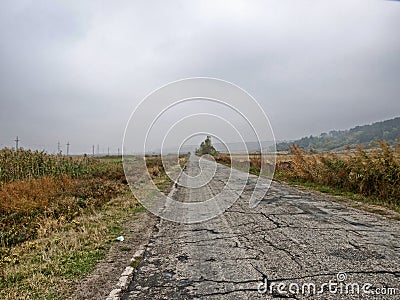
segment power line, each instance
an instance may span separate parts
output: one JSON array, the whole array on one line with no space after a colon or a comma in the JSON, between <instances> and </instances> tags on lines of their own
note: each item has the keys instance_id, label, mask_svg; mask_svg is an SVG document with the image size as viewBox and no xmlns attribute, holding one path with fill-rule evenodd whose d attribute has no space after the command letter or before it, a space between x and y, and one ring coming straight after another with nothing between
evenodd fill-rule
<instances>
[{"instance_id":1,"label":"power line","mask_svg":"<svg viewBox=\"0 0 400 300\"><path fill-rule=\"evenodd\" d=\"M17 135L15 142L16 142L16 150L18 150L19 144L20 139L19 139Z\"/></svg>"}]
</instances>

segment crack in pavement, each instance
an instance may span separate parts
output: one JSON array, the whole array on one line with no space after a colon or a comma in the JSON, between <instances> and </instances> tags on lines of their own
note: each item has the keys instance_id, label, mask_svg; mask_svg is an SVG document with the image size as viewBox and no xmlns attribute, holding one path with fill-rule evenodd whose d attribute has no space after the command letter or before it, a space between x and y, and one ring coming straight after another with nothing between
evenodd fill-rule
<instances>
[{"instance_id":1,"label":"crack in pavement","mask_svg":"<svg viewBox=\"0 0 400 300\"><path fill-rule=\"evenodd\" d=\"M312 295L291 294L283 295L275 292L266 295L258 293L258 288L265 278L269 284L313 280L317 283L335 279L339 272L345 272L349 281L369 282L377 287L384 286L396 288L399 294L400 260L399 247L400 226L398 222L352 208L342 203L337 203L318 194L306 193L280 183L272 182L270 190L256 208L250 209L248 204L256 177L250 174L245 190L225 213L205 222L190 224L182 224L161 220L146 250L123 299L266 299L273 298L314 299ZM201 188L191 189L178 186L173 196L175 200L185 202L197 202L207 200L222 191L229 175L229 167L218 165L215 178ZM231 179L232 186L240 186L240 182L246 176L237 171ZM195 157L191 157L185 171L190 175L196 173ZM335 295L327 293L317 299L336 299Z\"/></svg>"}]
</instances>

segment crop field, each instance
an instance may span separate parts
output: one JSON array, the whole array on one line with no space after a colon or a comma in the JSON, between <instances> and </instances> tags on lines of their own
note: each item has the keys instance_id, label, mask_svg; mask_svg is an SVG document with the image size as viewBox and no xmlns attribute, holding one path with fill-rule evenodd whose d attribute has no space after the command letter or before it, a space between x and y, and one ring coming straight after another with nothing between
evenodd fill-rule
<instances>
[{"instance_id":1,"label":"crop field","mask_svg":"<svg viewBox=\"0 0 400 300\"><path fill-rule=\"evenodd\" d=\"M144 209L132 195L127 184L120 156L95 158L85 156L73 157L47 154L39 151L2 149L0 153L0 299L59 299L71 294L74 284L91 272L96 264L105 254L121 230L123 221ZM168 190L171 184L164 171L159 157L147 158L149 171L162 190Z\"/></svg>"}]
</instances>

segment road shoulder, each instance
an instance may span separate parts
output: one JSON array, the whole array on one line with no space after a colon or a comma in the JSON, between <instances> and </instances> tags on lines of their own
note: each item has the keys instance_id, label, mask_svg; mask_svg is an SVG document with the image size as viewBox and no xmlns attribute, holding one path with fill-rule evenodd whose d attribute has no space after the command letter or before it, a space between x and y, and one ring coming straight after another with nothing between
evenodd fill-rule
<instances>
[{"instance_id":1,"label":"road shoulder","mask_svg":"<svg viewBox=\"0 0 400 300\"><path fill-rule=\"evenodd\" d=\"M110 292L118 287L119 280L122 274L128 266L132 265L131 260L139 249L142 249L148 242L153 233L155 226L159 219L147 211L143 211L133 215L123 226L121 234L124 238L124 242L115 242L106 255L105 259L98 263L94 271L82 281L77 288L75 294L69 299L85 300L106 299Z\"/></svg>"}]
</instances>

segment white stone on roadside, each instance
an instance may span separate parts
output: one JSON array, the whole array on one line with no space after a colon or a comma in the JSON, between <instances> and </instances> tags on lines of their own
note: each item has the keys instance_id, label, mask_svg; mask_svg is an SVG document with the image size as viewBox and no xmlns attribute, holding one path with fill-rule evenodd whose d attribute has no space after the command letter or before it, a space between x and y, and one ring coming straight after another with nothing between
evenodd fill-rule
<instances>
[{"instance_id":1,"label":"white stone on roadside","mask_svg":"<svg viewBox=\"0 0 400 300\"><path fill-rule=\"evenodd\" d=\"M119 296L121 291L121 289L115 289L111 291L109 295L106 299L107 300L116 300L120 298Z\"/></svg>"},{"instance_id":2,"label":"white stone on roadside","mask_svg":"<svg viewBox=\"0 0 400 300\"><path fill-rule=\"evenodd\" d=\"M121 276L119 279L119 281L117 285L121 287L121 288L125 288L127 286L128 276Z\"/></svg>"},{"instance_id":3,"label":"white stone on roadside","mask_svg":"<svg viewBox=\"0 0 400 300\"><path fill-rule=\"evenodd\" d=\"M128 266L129 267L126 267L125 271L120 275L122 276L127 276L131 275L134 269L133 267Z\"/></svg>"}]
</instances>

